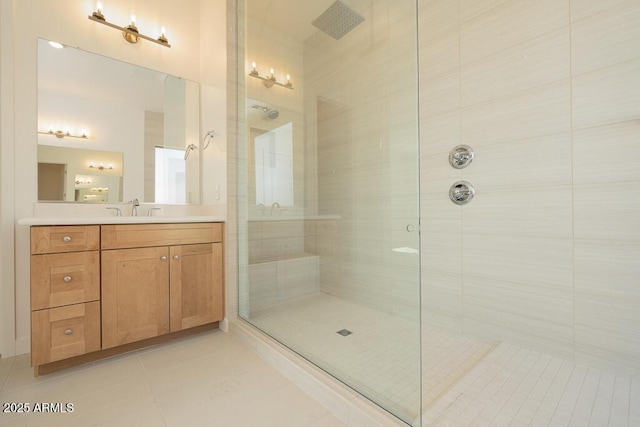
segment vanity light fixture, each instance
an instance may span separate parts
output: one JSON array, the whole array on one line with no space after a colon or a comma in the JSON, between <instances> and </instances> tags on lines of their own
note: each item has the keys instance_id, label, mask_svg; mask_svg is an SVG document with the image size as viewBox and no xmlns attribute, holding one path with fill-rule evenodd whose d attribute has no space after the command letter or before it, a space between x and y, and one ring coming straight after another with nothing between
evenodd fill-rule
<instances>
[{"instance_id":1,"label":"vanity light fixture","mask_svg":"<svg viewBox=\"0 0 640 427\"><path fill-rule=\"evenodd\" d=\"M140 33L135 24L135 15L132 15L130 24L125 27L118 26L107 21L102 10L102 6L99 2L97 5L96 11L87 17L93 21L116 29L122 31L123 38L130 43L138 43L141 38L158 44L168 48L171 47L165 34L165 29L161 28L161 33L159 37L155 39Z\"/></svg>"},{"instance_id":2,"label":"vanity light fixture","mask_svg":"<svg viewBox=\"0 0 640 427\"><path fill-rule=\"evenodd\" d=\"M290 77L290 75L286 74L286 83L281 83L277 81L274 72L275 72L273 68L270 69L270 76L266 77L264 76L260 76L256 68L256 64L254 61L252 64L252 69L249 76L262 80L263 84L266 88L270 88L276 85L290 89L294 89Z\"/></svg>"},{"instance_id":3,"label":"vanity light fixture","mask_svg":"<svg viewBox=\"0 0 640 427\"><path fill-rule=\"evenodd\" d=\"M106 170L104 169L113 170L114 168L114 166L112 164L106 165L103 163L96 164L93 162L92 161L89 165L89 168L93 168L101 170Z\"/></svg>"},{"instance_id":4,"label":"vanity light fixture","mask_svg":"<svg viewBox=\"0 0 640 427\"><path fill-rule=\"evenodd\" d=\"M46 132L40 131L38 131L39 134L43 134L52 135L58 138L63 138L67 137L74 138L88 139L87 133L83 131L80 135L74 135L72 134L68 131L65 132L60 130L55 131L52 129L48 129L50 130Z\"/></svg>"},{"instance_id":5,"label":"vanity light fixture","mask_svg":"<svg viewBox=\"0 0 640 427\"><path fill-rule=\"evenodd\" d=\"M75 184L82 185L87 185L92 183L92 180L88 178L82 178L78 176L76 176Z\"/></svg>"}]
</instances>

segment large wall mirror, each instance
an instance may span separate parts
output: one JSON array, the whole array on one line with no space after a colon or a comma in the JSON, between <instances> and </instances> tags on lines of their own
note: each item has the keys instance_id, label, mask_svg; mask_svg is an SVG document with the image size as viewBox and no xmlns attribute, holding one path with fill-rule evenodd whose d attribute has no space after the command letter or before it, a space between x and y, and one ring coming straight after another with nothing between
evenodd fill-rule
<instances>
[{"instance_id":1,"label":"large wall mirror","mask_svg":"<svg viewBox=\"0 0 640 427\"><path fill-rule=\"evenodd\" d=\"M125 202L135 198L147 203L183 204L200 203L201 192L200 185L201 155L199 124L200 90L197 83L71 47L55 48L46 40L38 40L38 201L96 202Z\"/></svg>"}]
</instances>

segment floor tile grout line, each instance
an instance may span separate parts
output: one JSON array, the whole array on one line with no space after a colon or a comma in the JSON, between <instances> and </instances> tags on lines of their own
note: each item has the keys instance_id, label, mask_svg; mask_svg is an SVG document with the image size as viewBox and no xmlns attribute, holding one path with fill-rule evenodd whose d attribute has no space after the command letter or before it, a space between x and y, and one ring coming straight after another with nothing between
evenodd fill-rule
<instances>
[{"instance_id":1,"label":"floor tile grout line","mask_svg":"<svg viewBox=\"0 0 640 427\"><path fill-rule=\"evenodd\" d=\"M595 402L598 395L598 391L600 388L601 380L602 382L603 373L601 370L599 375L598 382L598 383L595 389L595 391L592 402L591 403L591 408L588 419L587 425L589 425L593 416L593 412L595 407ZM573 416L572 414L572 418L573 420ZM575 408L574 411L575 413Z\"/></svg>"},{"instance_id":2,"label":"floor tile grout line","mask_svg":"<svg viewBox=\"0 0 640 427\"><path fill-rule=\"evenodd\" d=\"M477 417L481 415L490 404L493 398L495 398L505 386L517 371L521 365L527 358L532 351L520 348L509 362L512 362L517 356L520 352L525 351L526 353L522 356L520 360L515 361L516 364L511 371L509 375L495 391L492 395L483 406L481 410L477 413L473 420L477 419Z\"/></svg>"},{"instance_id":3,"label":"floor tile grout line","mask_svg":"<svg viewBox=\"0 0 640 427\"><path fill-rule=\"evenodd\" d=\"M11 374L13 369L16 362L16 357L13 357L11 363L11 365L8 370L1 384L0 385L0 394L4 392L4 388L6 383L7 383L8 379Z\"/></svg>"},{"instance_id":4,"label":"floor tile grout line","mask_svg":"<svg viewBox=\"0 0 640 427\"><path fill-rule=\"evenodd\" d=\"M578 365L574 364L571 374L568 377L564 387L563 390L562 394L560 395L553 413L551 416L550 420L553 420L559 408L560 403L567 392L569 385ZM574 405L575 407L575 402Z\"/></svg>"},{"instance_id":5,"label":"floor tile grout line","mask_svg":"<svg viewBox=\"0 0 640 427\"><path fill-rule=\"evenodd\" d=\"M514 388L514 393L510 394L508 398L505 399L499 411L498 410L491 422L492 424L505 407L511 400L515 393L522 384L527 378L536 365L543 355L542 353L532 351L528 354L530 355L534 353L538 353L534 362L530 364L530 365L526 371L522 376L521 380L518 383L517 387ZM514 375L517 371L517 368L514 372ZM517 413L517 412L513 416L514 418ZM530 391L533 389L533 386L532 386ZM527 398L530 393L527 394ZM526 397L523 401L526 401Z\"/></svg>"},{"instance_id":6,"label":"floor tile grout line","mask_svg":"<svg viewBox=\"0 0 640 427\"><path fill-rule=\"evenodd\" d=\"M523 406L529 399L531 395L542 378L544 373L547 369L551 363L554 357L549 356L548 360L545 365L540 371L534 383L529 391L516 410L512 419L510 422L510 425L520 412ZM541 358L546 356L543 352L540 357Z\"/></svg>"}]
</instances>

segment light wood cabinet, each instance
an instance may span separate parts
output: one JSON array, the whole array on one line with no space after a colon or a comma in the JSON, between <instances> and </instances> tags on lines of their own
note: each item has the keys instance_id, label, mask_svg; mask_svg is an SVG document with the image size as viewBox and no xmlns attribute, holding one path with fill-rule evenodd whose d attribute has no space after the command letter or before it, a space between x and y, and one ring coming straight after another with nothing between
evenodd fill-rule
<instances>
[{"instance_id":1,"label":"light wood cabinet","mask_svg":"<svg viewBox=\"0 0 640 427\"><path fill-rule=\"evenodd\" d=\"M100 350L100 301L96 301L88 303L78 304L43 310L33 311L31 319L32 325L32 364L36 367L40 365L95 351Z\"/></svg>"},{"instance_id":2,"label":"light wood cabinet","mask_svg":"<svg viewBox=\"0 0 640 427\"><path fill-rule=\"evenodd\" d=\"M221 224L161 224L102 226L102 325L103 347L108 348L222 320L223 316L222 238ZM129 245L139 247L127 249Z\"/></svg>"},{"instance_id":3,"label":"light wood cabinet","mask_svg":"<svg viewBox=\"0 0 640 427\"><path fill-rule=\"evenodd\" d=\"M222 243L203 244L176 246L170 248L170 331L177 331L220 320L223 316L223 294Z\"/></svg>"},{"instance_id":4,"label":"light wood cabinet","mask_svg":"<svg viewBox=\"0 0 640 427\"><path fill-rule=\"evenodd\" d=\"M169 332L169 278L168 247L144 248L103 251L102 258L102 330L103 348L108 348L164 334Z\"/></svg>"},{"instance_id":5,"label":"light wood cabinet","mask_svg":"<svg viewBox=\"0 0 640 427\"><path fill-rule=\"evenodd\" d=\"M63 226L61 227L32 227L31 232L30 288L31 298L31 354L32 364L36 369L40 365L99 350L101 346L100 331L100 317L99 230L99 226Z\"/></svg>"},{"instance_id":6,"label":"light wood cabinet","mask_svg":"<svg viewBox=\"0 0 640 427\"><path fill-rule=\"evenodd\" d=\"M177 337L216 327L224 317L223 237L221 223L183 223L179 224L139 224L72 226L35 226L31 228L31 323L32 365L36 374L53 371Z\"/></svg>"}]
</instances>

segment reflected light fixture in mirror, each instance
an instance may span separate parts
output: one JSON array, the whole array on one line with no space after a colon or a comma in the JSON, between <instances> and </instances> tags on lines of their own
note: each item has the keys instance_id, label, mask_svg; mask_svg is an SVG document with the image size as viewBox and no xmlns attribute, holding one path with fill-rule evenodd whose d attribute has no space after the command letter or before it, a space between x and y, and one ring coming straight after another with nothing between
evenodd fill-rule
<instances>
[{"instance_id":1,"label":"reflected light fixture in mirror","mask_svg":"<svg viewBox=\"0 0 640 427\"><path fill-rule=\"evenodd\" d=\"M87 167L102 170L108 169L109 170L113 170L114 168L114 166L112 164L106 165L103 163L99 163L97 164L93 162L90 162L89 166Z\"/></svg>"},{"instance_id":2,"label":"reflected light fixture in mirror","mask_svg":"<svg viewBox=\"0 0 640 427\"><path fill-rule=\"evenodd\" d=\"M63 138L68 137L73 138L88 139L87 132L83 131L81 131L79 135L75 135L71 133L68 130L66 131L59 130L55 131L53 129L49 129L47 132L39 131L38 132L39 134L43 134L55 136L57 138Z\"/></svg>"},{"instance_id":3,"label":"reflected light fixture in mirror","mask_svg":"<svg viewBox=\"0 0 640 427\"><path fill-rule=\"evenodd\" d=\"M50 46L56 48L56 49L60 49L64 48L64 45L58 42L52 41L50 41L48 42Z\"/></svg>"},{"instance_id":4,"label":"reflected light fixture in mirror","mask_svg":"<svg viewBox=\"0 0 640 427\"><path fill-rule=\"evenodd\" d=\"M136 25L136 20L135 15L132 15L130 24L125 27L118 26L107 21L103 13L102 3L97 3L96 11L87 17L93 21L121 31L124 39L130 43L138 43L141 38L169 48L171 47L166 36L164 27L162 27L160 36L157 38L153 38L140 33Z\"/></svg>"}]
</instances>

